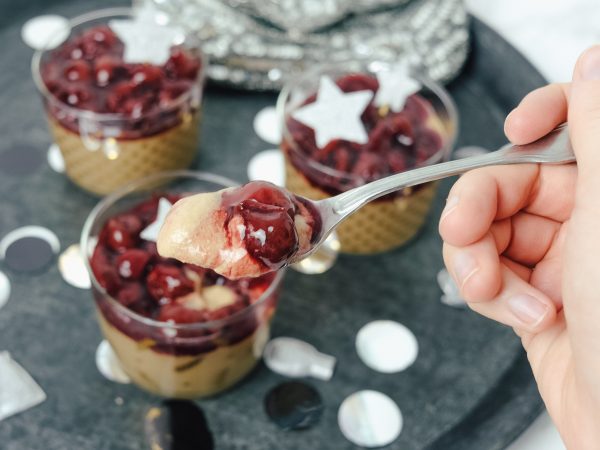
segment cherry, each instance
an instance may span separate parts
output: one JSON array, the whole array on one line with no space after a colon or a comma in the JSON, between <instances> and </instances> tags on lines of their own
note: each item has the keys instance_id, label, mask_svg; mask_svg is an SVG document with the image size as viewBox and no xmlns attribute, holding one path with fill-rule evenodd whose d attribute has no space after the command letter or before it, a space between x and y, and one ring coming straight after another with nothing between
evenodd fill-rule
<instances>
[{"instance_id":1,"label":"cherry","mask_svg":"<svg viewBox=\"0 0 600 450\"><path fill-rule=\"evenodd\" d=\"M94 250L90 263L91 269L99 283L108 293L112 295L117 291L121 284L118 274L112 260L112 256L107 248L100 245L97 245Z\"/></svg>"},{"instance_id":2,"label":"cherry","mask_svg":"<svg viewBox=\"0 0 600 450\"><path fill-rule=\"evenodd\" d=\"M146 294L143 286L136 282L129 282L124 284L123 284L116 295L118 301L125 306L130 307L135 304L143 300Z\"/></svg>"},{"instance_id":3,"label":"cherry","mask_svg":"<svg viewBox=\"0 0 600 450\"><path fill-rule=\"evenodd\" d=\"M351 92L363 90L370 90L374 92L378 90L379 84L377 78L370 76L366 76L362 74L358 73L346 75L337 80L336 83L341 90L345 92Z\"/></svg>"},{"instance_id":4,"label":"cherry","mask_svg":"<svg viewBox=\"0 0 600 450\"><path fill-rule=\"evenodd\" d=\"M162 304L188 294L194 290L194 285L192 281L184 275L182 268L175 266L163 264L157 264L154 268L148 275L146 279L146 283L148 291L155 300Z\"/></svg>"},{"instance_id":5,"label":"cherry","mask_svg":"<svg viewBox=\"0 0 600 450\"><path fill-rule=\"evenodd\" d=\"M116 264L119 275L123 278L132 280L136 280L140 278L152 256L151 254L141 249L132 248L125 251L117 257Z\"/></svg>"},{"instance_id":6,"label":"cherry","mask_svg":"<svg viewBox=\"0 0 600 450\"><path fill-rule=\"evenodd\" d=\"M132 214L123 214L109 219L106 225L107 231L107 245L115 251L120 252L135 246L139 240L139 234L142 229L142 222L138 217Z\"/></svg>"},{"instance_id":7,"label":"cherry","mask_svg":"<svg viewBox=\"0 0 600 450\"><path fill-rule=\"evenodd\" d=\"M173 79L184 78L191 80L193 80L197 78L200 67L200 63L199 59L189 54L186 50L181 47L175 47L171 50L171 54L168 60L165 64L165 70L168 76Z\"/></svg>"},{"instance_id":8,"label":"cherry","mask_svg":"<svg viewBox=\"0 0 600 450\"><path fill-rule=\"evenodd\" d=\"M117 78L121 77L127 74L127 70L120 59L112 55L103 55L94 60L94 78L97 85L101 87L107 86L111 83L115 82Z\"/></svg>"},{"instance_id":9,"label":"cherry","mask_svg":"<svg viewBox=\"0 0 600 450\"><path fill-rule=\"evenodd\" d=\"M443 144L441 138L439 134L431 130L427 129L423 129L420 134L418 139L417 152L417 162L423 162L427 160L437 153L441 148Z\"/></svg>"},{"instance_id":10,"label":"cherry","mask_svg":"<svg viewBox=\"0 0 600 450\"><path fill-rule=\"evenodd\" d=\"M158 89L161 85L163 77L163 72L159 67L148 64L144 64L133 70L131 76L132 85L139 89Z\"/></svg>"},{"instance_id":11,"label":"cherry","mask_svg":"<svg viewBox=\"0 0 600 450\"><path fill-rule=\"evenodd\" d=\"M91 70L89 64L82 60L74 60L66 65L64 71L64 75L67 80L72 82L79 81L84 81L88 80L91 74Z\"/></svg>"}]
</instances>

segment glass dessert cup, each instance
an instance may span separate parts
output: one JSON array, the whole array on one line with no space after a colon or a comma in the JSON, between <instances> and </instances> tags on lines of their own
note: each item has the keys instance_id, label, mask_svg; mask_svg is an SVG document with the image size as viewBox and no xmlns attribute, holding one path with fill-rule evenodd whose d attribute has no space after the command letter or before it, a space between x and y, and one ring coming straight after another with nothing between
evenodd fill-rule
<instances>
[{"instance_id":1,"label":"glass dessert cup","mask_svg":"<svg viewBox=\"0 0 600 450\"><path fill-rule=\"evenodd\" d=\"M281 148L285 156L286 186L292 192L316 200L327 198L385 176L426 165L434 164L448 160L454 142L457 126L457 113L453 102L444 88L412 70L410 76L422 86L417 93L408 97L404 108L401 112L422 122L420 126L429 130L439 137L439 145L419 160L412 156L408 164L403 158L395 167L385 161L383 174L369 177L336 167L335 149L328 161L320 161L313 155L328 149L329 145L320 150L316 145L313 137L302 130L303 124L292 118L292 114L301 107L313 102L322 76L327 76L336 82L347 77L346 81L354 76L371 78L377 87L377 74L382 71L392 71L392 66L377 62L349 62L332 66L321 66L300 76L286 85L278 98L277 110L283 133ZM387 251L401 246L415 236L425 221L436 193L437 183L428 183L391 194L366 205L340 225L336 230L341 253L370 254ZM361 116L363 123L368 114L376 115L376 125L393 113L385 106L377 108L371 101ZM355 168L362 152L378 153L379 149L363 150L371 144L376 126L366 130L370 140L365 146L339 140L348 148L357 148L354 162ZM416 150L420 144L416 131L411 145ZM372 88L363 87L359 89L341 89L347 92Z\"/></svg>"},{"instance_id":2,"label":"glass dessert cup","mask_svg":"<svg viewBox=\"0 0 600 450\"><path fill-rule=\"evenodd\" d=\"M132 181L160 171L185 169L190 166L197 152L201 114L201 102L207 62L202 53L198 41L192 36L181 36L181 44L171 47L171 58L163 65L125 63L122 56L123 44L107 25L111 20L127 20L134 16L131 8L112 8L97 11L76 17L70 21L71 29L66 41L55 47L35 52L32 62L33 78L42 97L50 131L64 158L66 174L75 184L97 195L107 194ZM95 41L94 33L98 30L108 30L110 39ZM151 79L157 68L161 69L158 81ZM179 69L190 63L188 74ZM177 54L180 65L174 63Z\"/></svg>"},{"instance_id":3,"label":"glass dessert cup","mask_svg":"<svg viewBox=\"0 0 600 450\"><path fill-rule=\"evenodd\" d=\"M188 171L174 171L153 175L135 182L105 198L92 210L83 228L81 239L81 246L86 266L90 274L98 319L103 334L114 350L124 370L136 385L154 394L172 398L196 398L210 396L228 389L246 376L258 363L269 338L271 321L274 315L284 271L280 271L257 279L233 281L226 280L213 274L210 286L201 289L208 300L208 288L217 293L228 286L243 294L245 303L236 303L243 298L241 293L232 307L213 310L207 321L179 320L176 315L182 310L174 309L182 297L169 301L163 297L151 304L149 295L141 299L158 313L151 314L138 303L126 303L122 294L127 288L110 288L103 281L107 275L94 267L95 252L106 236L101 234L109 221L141 205L155 194L177 196L206 191L212 191L235 185L230 180L211 174ZM182 264L156 256L145 268L146 273L153 273L160 264ZM151 245L140 238L138 249ZM166 277L169 287L181 285ZM150 284L144 284L144 292L151 293ZM198 312L186 309L185 315ZM131 284L119 278L124 286ZM147 275L144 279L148 283L151 275ZM167 186L156 191L156 186ZM123 275L121 265L117 272Z\"/></svg>"}]
</instances>

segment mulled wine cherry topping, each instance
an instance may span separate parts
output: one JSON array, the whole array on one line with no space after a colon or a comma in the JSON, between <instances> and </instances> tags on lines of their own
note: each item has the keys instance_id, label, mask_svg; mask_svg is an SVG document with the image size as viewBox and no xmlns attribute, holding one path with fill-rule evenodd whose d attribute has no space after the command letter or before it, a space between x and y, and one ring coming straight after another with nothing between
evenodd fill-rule
<instances>
[{"instance_id":1,"label":"mulled wine cherry topping","mask_svg":"<svg viewBox=\"0 0 600 450\"><path fill-rule=\"evenodd\" d=\"M137 313L152 319L177 323L192 323L223 319L243 309L258 300L274 278L270 275L254 280L231 281L210 270L159 256L155 244L140 238L141 231L156 219L159 197L155 196L122 213L109 218L101 230L90 263L94 275L99 284L114 298L124 306ZM102 310L107 320L130 336L136 337L135 321L125 321L108 306ZM182 197L174 195L165 195L173 203ZM254 329L250 327L244 330L247 336Z\"/></svg>"},{"instance_id":2,"label":"mulled wine cherry topping","mask_svg":"<svg viewBox=\"0 0 600 450\"><path fill-rule=\"evenodd\" d=\"M107 25L98 25L73 36L56 49L49 52L41 63L41 77L47 89L60 102L48 105L50 115L62 125L75 132L79 131L80 123L61 109L61 103L79 109L100 113L122 114L124 118L133 119L134 123L121 125L124 129L119 138L136 138L157 133L176 124L177 108L174 100L197 85L201 61L193 52L181 46L172 47L170 57L164 65L126 63L123 58L124 45ZM143 122L135 121L144 117Z\"/></svg>"},{"instance_id":3,"label":"mulled wine cherry topping","mask_svg":"<svg viewBox=\"0 0 600 450\"><path fill-rule=\"evenodd\" d=\"M286 123L290 136L281 143L294 167L304 174L313 184L334 195L365 183L422 165L437 154L443 145L439 122L431 104L426 98L418 94L413 94L407 98L403 110L396 112L387 107L378 108L372 100L360 117L368 136L368 143L362 144L339 139L331 140L323 149L317 146L313 129L289 116ZM366 74L350 74L337 79L336 83L343 92L351 92L363 90L379 91L379 84L377 78ZM328 174L316 169L312 165L305 162L306 157L339 172L339 175ZM315 94L305 100L304 105L312 103L317 99Z\"/></svg>"}]
</instances>

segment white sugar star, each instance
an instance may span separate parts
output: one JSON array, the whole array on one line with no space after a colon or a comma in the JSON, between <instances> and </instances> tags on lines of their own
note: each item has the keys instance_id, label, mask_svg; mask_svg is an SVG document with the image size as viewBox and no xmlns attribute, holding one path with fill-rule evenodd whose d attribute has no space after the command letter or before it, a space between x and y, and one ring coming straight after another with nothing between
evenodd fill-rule
<instances>
[{"instance_id":1,"label":"white sugar star","mask_svg":"<svg viewBox=\"0 0 600 450\"><path fill-rule=\"evenodd\" d=\"M379 88L376 93L374 102L378 106L388 106L393 111L398 112L403 109L407 98L420 90L421 86L419 82L410 76L407 65L397 65L388 71L381 71L376 74L379 84Z\"/></svg>"},{"instance_id":2,"label":"white sugar star","mask_svg":"<svg viewBox=\"0 0 600 450\"><path fill-rule=\"evenodd\" d=\"M161 198L159 199L157 215L155 221L149 225L140 233L140 237L145 240L148 241L156 242L161 228L172 206L172 204L165 198Z\"/></svg>"},{"instance_id":3,"label":"white sugar star","mask_svg":"<svg viewBox=\"0 0 600 450\"><path fill-rule=\"evenodd\" d=\"M373 91L367 90L345 93L339 88L331 78L324 76L321 78L316 101L297 110L291 115L297 120L314 129L317 146L322 148L335 139L342 139L362 144L368 143L368 136L360 117L373 97Z\"/></svg>"},{"instance_id":4,"label":"white sugar star","mask_svg":"<svg viewBox=\"0 0 600 450\"><path fill-rule=\"evenodd\" d=\"M161 25L154 20L153 15L142 9L133 19L121 20L112 20L108 23L110 27L124 44L124 54L123 58L126 63L150 63L158 65L164 64L168 59L170 55L170 48L174 45L181 44L185 37L181 27Z\"/></svg>"}]
</instances>

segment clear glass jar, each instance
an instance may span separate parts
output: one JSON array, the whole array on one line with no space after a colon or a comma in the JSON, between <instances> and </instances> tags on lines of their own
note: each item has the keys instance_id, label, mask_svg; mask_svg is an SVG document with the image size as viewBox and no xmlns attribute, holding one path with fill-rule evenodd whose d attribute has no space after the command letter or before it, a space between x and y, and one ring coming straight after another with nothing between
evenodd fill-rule
<instances>
[{"instance_id":1,"label":"clear glass jar","mask_svg":"<svg viewBox=\"0 0 600 450\"><path fill-rule=\"evenodd\" d=\"M383 175L370 177L339 168L333 153L320 160L314 155L327 153L329 144L323 149L318 149L311 130L293 118L292 114L302 106L313 101L318 90L321 77L326 75L335 81L364 76L372 80L368 84L377 87L376 73L394 70L389 64L378 62L354 62L319 67L301 75L286 85L279 96L277 108L283 134L281 148L285 156L286 172L286 187L293 192L316 200L335 195L384 176L424 165L434 164L448 159L454 142L458 123L456 108L447 91L440 85L413 71L410 75L422 85L418 92L408 98L403 111L410 117L420 117L428 135L415 133L411 151L419 152L420 140L431 139L431 133L438 136L439 143L423 160L415 160L401 168L384 165ZM362 254L378 253L399 247L414 237L425 221L436 191L437 183L428 183L391 194L365 206L339 226L337 230L342 252ZM356 162L363 152L377 153L377 148L367 150L376 131L375 126L368 131L370 143L362 145L345 142L343 151L347 153L350 148ZM394 113L384 108L377 109L371 103L362 115L363 123L367 114L377 115L376 124Z\"/></svg>"},{"instance_id":2,"label":"clear glass jar","mask_svg":"<svg viewBox=\"0 0 600 450\"><path fill-rule=\"evenodd\" d=\"M94 36L88 30L107 25L112 20L132 19L134 14L131 8L112 8L96 11L76 17L70 21L70 32L66 40L56 48L37 51L33 56L32 67L33 78L41 94L51 133L63 156L67 176L79 186L95 194L107 194L129 182L157 172L188 168L196 155L199 141L200 111L207 61L202 54L198 40L190 35L182 35L179 46L199 64L193 72L196 76L177 85L177 80L162 85L159 94L160 102L149 101L147 96L128 93L126 84L135 85L137 71L143 69L143 64L118 65L110 61L111 52L121 45L119 41L111 47L102 47L104 41L94 44ZM114 103L125 110L117 112L97 112L95 104L104 95L114 95ZM66 62L72 65L83 63L82 72L73 71L72 81L60 65ZM98 80L108 80L111 75L119 82L103 87ZM84 83L81 76L94 77L94 83ZM74 41L78 36L82 40L75 45Z\"/></svg>"},{"instance_id":3,"label":"clear glass jar","mask_svg":"<svg viewBox=\"0 0 600 450\"><path fill-rule=\"evenodd\" d=\"M213 395L228 389L246 376L260 360L270 332L271 321L275 312L284 272L280 271L257 279L240 281L252 295L250 304L218 320L192 323L180 323L156 320L135 312L126 306L102 286L94 273L91 260L101 230L106 222L117 214L131 209L156 193L185 195L191 193L214 191L234 185L230 180L207 173L187 171L176 171L155 175L139 180L103 199L91 212L84 225L81 238L81 246L85 263L90 274L99 323L105 337L114 350L124 370L136 385L152 393L167 397L180 398L197 398ZM166 186L156 192L156 186Z\"/></svg>"}]
</instances>

